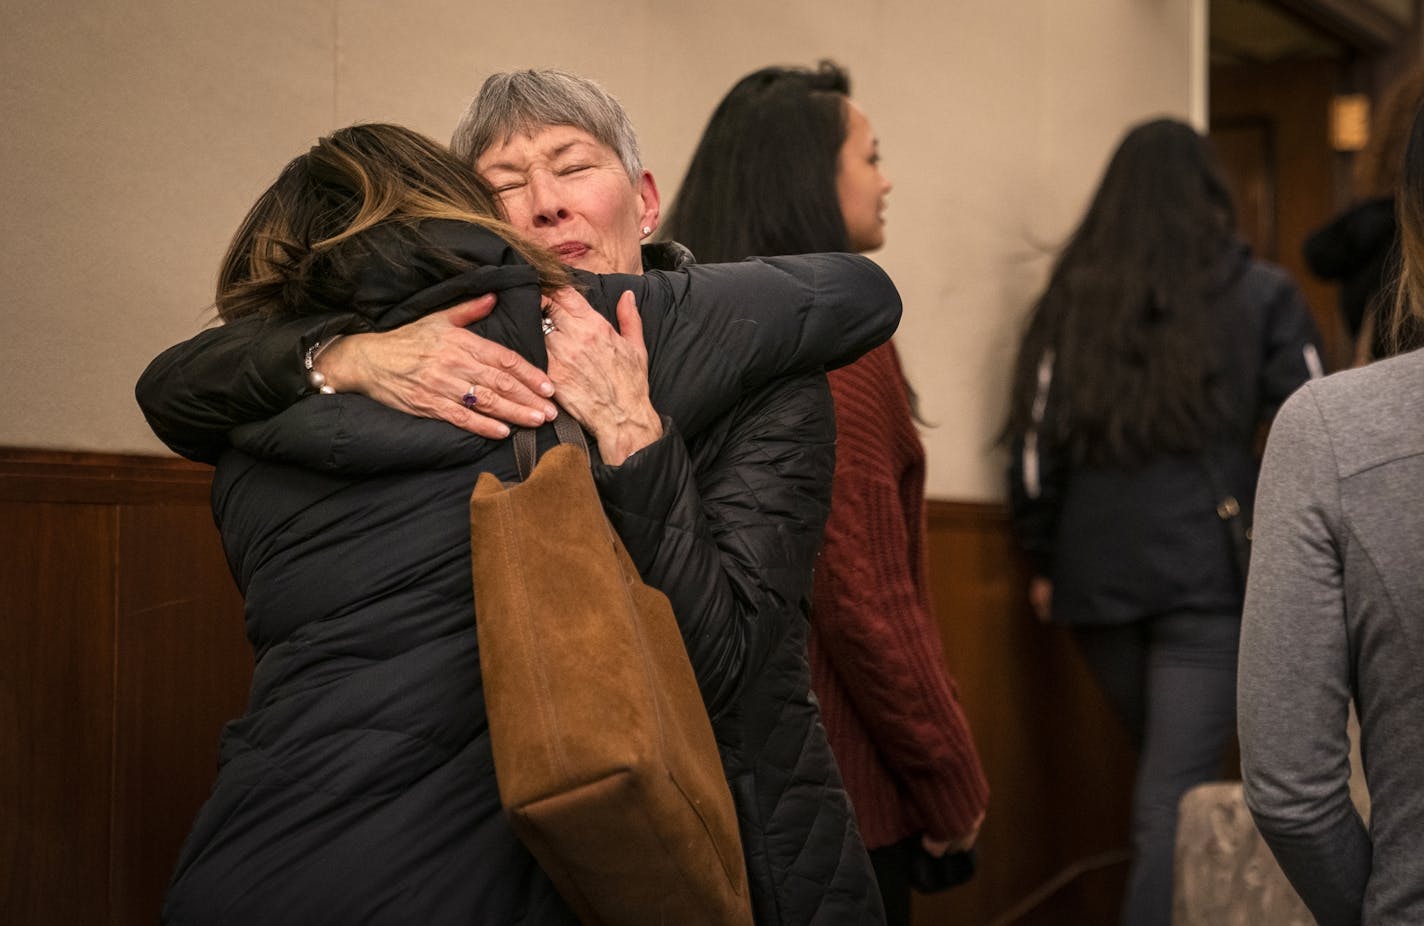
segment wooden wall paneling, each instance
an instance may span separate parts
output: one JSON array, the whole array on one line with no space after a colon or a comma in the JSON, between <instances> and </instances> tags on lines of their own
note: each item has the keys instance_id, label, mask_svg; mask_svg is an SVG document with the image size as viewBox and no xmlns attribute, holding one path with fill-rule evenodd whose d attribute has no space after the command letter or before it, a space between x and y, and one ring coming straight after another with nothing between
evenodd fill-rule
<instances>
[{"instance_id":1,"label":"wooden wall paneling","mask_svg":"<svg viewBox=\"0 0 1424 926\"><path fill-rule=\"evenodd\" d=\"M208 506L212 468L174 458L42 450L0 447L0 500L31 503L54 502L63 504L136 505L147 504Z\"/></svg>"},{"instance_id":2,"label":"wooden wall paneling","mask_svg":"<svg viewBox=\"0 0 1424 926\"><path fill-rule=\"evenodd\" d=\"M1333 59L1213 67L1210 77L1210 106L1213 134L1218 123L1236 127L1251 121L1270 128L1273 161L1267 166L1275 189L1275 246L1262 250L1290 272L1301 287L1324 339L1326 364L1333 370L1348 365L1353 351L1339 314L1336 287L1314 277L1305 265L1301 249L1306 237L1336 213L1336 156L1329 142L1329 103L1342 77L1342 63ZM1240 188L1248 181L1232 176L1233 186Z\"/></svg>"},{"instance_id":3,"label":"wooden wall paneling","mask_svg":"<svg viewBox=\"0 0 1424 926\"><path fill-rule=\"evenodd\" d=\"M113 665L114 516L111 510L98 505L33 504L2 500L0 508L0 638L0 762L0 922L38 926L106 923L111 785Z\"/></svg>"},{"instance_id":4,"label":"wooden wall paneling","mask_svg":"<svg viewBox=\"0 0 1424 926\"><path fill-rule=\"evenodd\" d=\"M219 728L243 711L252 669L252 655L244 636L243 603L230 576L208 505L127 505L119 507L116 738L114 781L112 907L114 924L152 924L180 847L215 777Z\"/></svg>"},{"instance_id":5,"label":"wooden wall paneling","mask_svg":"<svg viewBox=\"0 0 1424 926\"><path fill-rule=\"evenodd\" d=\"M152 923L182 839L212 782L219 726L241 711L251 673L251 653L242 636L241 605L226 569L208 509L209 469L173 460L0 449L0 514L9 528L0 537L0 820L0 923ZM1024 599L1025 576L1000 505L938 503L929 509L932 593L948 660L979 743L994 794L981 839L981 872L972 884L943 895L916 898L916 923L991 923L1072 862L1124 844L1132 761L1125 740L1062 630L1033 622ZM1121 868L1074 880L1018 923L1113 922Z\"/></svg>"},{"instance_id":6,"label":"wooden wall paneling","mask_svg":"<svg viewBox=\"0 0 1424 926\"><path fill-rule=\"evenodd\" d=\"M251 670L250 650L243 638L241 604L226 568L209 510L210 468L173 459L0 448L0 615L0 924L152 924L180 844L213 780L219 725L242 710Z\"/></svg>"},{"instance_id":7,"label":"wooden wall paneling","mask_svg":"<svg viewBox=\"0 0 1424 926\"><path fill-rule=\"evenodd\" d=\"M992 790L989 812L979 842L980 870L973 882L944 894L915 897L915 920L921 926L946 922L991 923L1022 903L1030 894L1074 863L1124 848L1134 759L1125 734L1084 667L1065 629L1038 624L1026 603L1027 568L1013 543L1002 506L932 502L930 510L930 563L933 599L945 646L945 654L976 737ZM1114 922L1126 867L1117 861L1102 870L1072 880L1016 922L1025 924Z\"/></svg>"},{"instance_id":8,"label":"wooden wall paneling","mask_svg":"<svg viewBox=\"0 0 1424 926\"><path fill-rule=\"evenodd\" d=\"M1279 261L1276 155L1273 122L1257 117L1221 117L1213 121L1211 138L1229 181L1236 209L1239 230L1257 256L1272 261Z\"/></svg>"}]
</instances>

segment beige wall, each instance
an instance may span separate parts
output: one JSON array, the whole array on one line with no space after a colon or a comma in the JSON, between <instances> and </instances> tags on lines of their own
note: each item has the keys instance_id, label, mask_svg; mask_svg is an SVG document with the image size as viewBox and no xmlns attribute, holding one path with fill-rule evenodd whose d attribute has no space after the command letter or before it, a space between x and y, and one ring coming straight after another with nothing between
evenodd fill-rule
<instances>
[{"instance_id":1,"label":"beige wall","mask_svg":"<svg viewBox=\"0 0 1424 926\"><path fill-rule=\"evenodd\" d=\"M929 420L930 494L969 499L998 497L1001 459L991 448L1002 415L1007 368L1023 313L1046 267L1045 250L1068 233L1122 127L1159 112L1200 116L1202 0L798 0L681 4L651 0L535 0L500 4L450 0L248 0L244 2L0 0L0 356L0 445L129 452L159 451L132 400L132 383L151 356L206 324L216 261L245 209L285 162L325 130L357 120L391 120L445 138L473 90L491 70L554 64L599 78L622 100L642 133L646 159L670 199L702 125L719 96L741 74L767 63L805 63L830 55L851 68L858 98L876 126L892 180L889 244L878 257L902 287L908 310L898 343Z\"/></svg>"}]
</instances>

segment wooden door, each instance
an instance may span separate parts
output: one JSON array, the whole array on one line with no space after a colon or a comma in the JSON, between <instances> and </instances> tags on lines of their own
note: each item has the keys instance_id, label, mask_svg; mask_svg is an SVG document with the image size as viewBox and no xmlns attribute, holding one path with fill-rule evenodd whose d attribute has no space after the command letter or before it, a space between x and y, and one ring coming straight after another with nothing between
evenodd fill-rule
<instances>
[{"instance_id":1,"label":"wooden door","mask_svg":"<svg viewBox=\"0 0 1424 926\"><path fill-rule=\"evenodd\" d=\"M1341 76L1342 61L1333 58L1213 67L1211 74L1211 137L1225 168L1236 201L1239 225L1256 254L1285 268L1301 286L1325 345L1325 364L1331 371L1348 365L1353 349L1338 310L1335 287L1311 275L1301 253L1305 237L1332 218L1337 208L1336 156L1329 139L1329 106Z\"/></svg>"}]
</instances>

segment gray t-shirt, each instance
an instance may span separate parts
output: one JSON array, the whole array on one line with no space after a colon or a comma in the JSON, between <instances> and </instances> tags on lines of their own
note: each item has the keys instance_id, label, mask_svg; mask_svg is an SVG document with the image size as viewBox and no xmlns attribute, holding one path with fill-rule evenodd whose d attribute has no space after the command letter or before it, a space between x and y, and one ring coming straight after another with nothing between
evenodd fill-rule
<instances>
[{"instance_id":1,"label":"gray t-shirt","mask_svg":"<svg viewBox=\"0 0 1424 926\"><path fill-rule=\"evenodd\" d=\"M1291 881L1320 923L1424 923L1424 352L1417 352L1306 384L1283 407L1272 426L1255 507L1254 547L1243 618L1238 687L1240 736L1246 799L1259 828ZM1363 765L1372 801L1368 830L1350 800L1347 711L1353 697L1360 717Z\"/></svg>"}]
</instances>

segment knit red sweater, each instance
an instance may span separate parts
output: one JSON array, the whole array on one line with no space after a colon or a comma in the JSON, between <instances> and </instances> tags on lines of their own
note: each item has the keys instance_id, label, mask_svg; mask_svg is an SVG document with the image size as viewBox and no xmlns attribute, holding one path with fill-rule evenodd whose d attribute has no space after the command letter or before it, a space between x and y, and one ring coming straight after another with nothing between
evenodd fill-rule
<instances>
[{"instance_id":1,"label":"knit red sweater","mask_svg":"<svg viewBox=\"0 0 1424 926\"><path fill-rule=\"evenodd\" d=\"M967 833L986 808L988 788L973 739L943 659L942 642L929 606L926 584L925 454L911 416L908 393L893 343L887 343L849 366L830 373L838 433L832 504L822 553L816 567L809 647L813 679L827 732L868 847L877 849L921 833L942 840Z\"/></svg>"}]
</instances>

